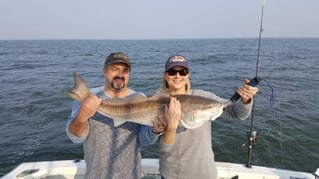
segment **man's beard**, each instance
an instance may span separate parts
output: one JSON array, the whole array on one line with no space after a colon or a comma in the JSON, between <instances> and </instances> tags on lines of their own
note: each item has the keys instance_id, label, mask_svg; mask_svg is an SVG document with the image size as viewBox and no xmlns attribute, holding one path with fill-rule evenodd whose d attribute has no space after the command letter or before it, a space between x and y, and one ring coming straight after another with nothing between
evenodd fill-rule
<instances>
[{"instance_id":1,"label":"man's beard","mask_svg":"<svg viewBox=\"0 0 319 179\"><path fill-rule=\"evenodd\" d=\"M124 88L126 87L125 82L125 78L123 77L116 76L112 79L114 80L111 82L111 88L115 91L119 91ZM120 85L115 85L115 81L114 83L115 80L122 80L122 84Z\"/></svg>"}]
</instances>

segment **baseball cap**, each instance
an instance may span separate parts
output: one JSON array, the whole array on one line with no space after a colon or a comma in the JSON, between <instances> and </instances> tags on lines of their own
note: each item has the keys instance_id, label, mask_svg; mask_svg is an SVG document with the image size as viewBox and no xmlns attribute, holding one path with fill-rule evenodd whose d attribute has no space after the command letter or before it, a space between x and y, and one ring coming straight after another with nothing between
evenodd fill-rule
<instances>
[{"instance_id":1,"label":"baseball cap","mask_svg":"<svg viewBox=\"0 0 319 179\"><path fill-rule=\"evenodd\" d=\"M128 56L128 55L125 54L121 52L115 52L111 53L106 59L105 62L105 66L116 63L122 63L127 64L130 68L131 66L130 60Z\"/></svg>"},{"instance_id":2,"label":"baseball cap","mask_svg":"<svg viewBox=\"0 0 319 179\"><path fill-rule=\"evenodd\" d=\"M174 56L170 56L167 60L165 66L165 71L167 71L172 68L176 66L181 66L187 69L189 69L189 65L187 60L184 56L180 55L172 55Z\"/></svg>"}]
</instances>

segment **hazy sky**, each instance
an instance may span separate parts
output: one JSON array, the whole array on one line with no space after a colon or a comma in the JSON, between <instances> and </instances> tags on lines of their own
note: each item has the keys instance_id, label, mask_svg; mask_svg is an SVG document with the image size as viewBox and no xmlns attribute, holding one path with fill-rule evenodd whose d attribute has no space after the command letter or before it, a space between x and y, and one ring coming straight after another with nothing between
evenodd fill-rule
<instances>
[{"instance_id":1,"label":"hazy sky","mask_svg":"<svg viewBox=\"0 0 319 179\"><path fill-rule=\"evenodd\" d=\"M231 38L258 37L261 15L262 0L0 0L0 39L120 39L165 39L188 38ZM263 26L264 28L263 37L319 37L319 0L266 0L264 11L264 17Z\"/></svg>"}]
</instances>

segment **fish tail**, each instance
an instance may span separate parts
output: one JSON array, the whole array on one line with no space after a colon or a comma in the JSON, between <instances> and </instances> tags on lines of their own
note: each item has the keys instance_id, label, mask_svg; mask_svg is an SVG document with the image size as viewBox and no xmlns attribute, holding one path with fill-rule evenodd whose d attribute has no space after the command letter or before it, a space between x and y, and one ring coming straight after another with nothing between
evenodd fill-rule
<instances>
[{"instance_id":1,"label":"fish tail","mask_svg":"<svg viewBox=\"0 0 319 179\"><path fill-rule=\"evenodd\" d=\"M65 94L70 97L76 100L81 101L85 99L89 94L89 90L86 84L82 78L75 72L73 72L74 84L73 88L70 90L68 90L64 91Z\"/></svg>"}]
</instances>

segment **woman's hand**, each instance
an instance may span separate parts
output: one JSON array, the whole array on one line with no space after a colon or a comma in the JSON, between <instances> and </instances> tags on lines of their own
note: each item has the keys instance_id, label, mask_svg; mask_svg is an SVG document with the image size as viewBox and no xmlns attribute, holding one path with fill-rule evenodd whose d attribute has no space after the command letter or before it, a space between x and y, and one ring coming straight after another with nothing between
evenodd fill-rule
<instances>
[{"instance_id":1,"label":"woman's hand","mask_svg":"<svg viewBox=\"0 0 319 179\"><path fill-rule=\"evenodd\" d=\"M174 97L170 97L170 102L168 108L166 105L165 107L164 114L164 118L166 122L167 128L166 132L163 136L162 140L164 144L172 144L175 142L176 130L177 129L182 116L181 105L179 101Z\"/></svg>"},{"instance_id":2,"label":"woman's hand","mask_svg":"<svg viewBox=\"0 0 319 179\"><path fill-rule=\"evenodd\" d=\"M165 107L164 118L167 124L167 130L176 130L179 124L181 117L182 114L181 109L181 105L179 101L174 97L170 97L170 102L168 108L166 105Z\"/></svg>"},{"instance_id":3,"label":"woman's hand","mask_svg":"<svg viewBox=\"0 0 319 179\"><path fill-rule=\"evenodd\" d=\"M258 87L249 86L249 84L248 86L249 81L250 80L246 79L244 81L245 84L240 88L236 91L241 97L241 100L243 104L248 104L251 100L252 97L256 95L259 90Z\"/></svg>"}]
</instances>

